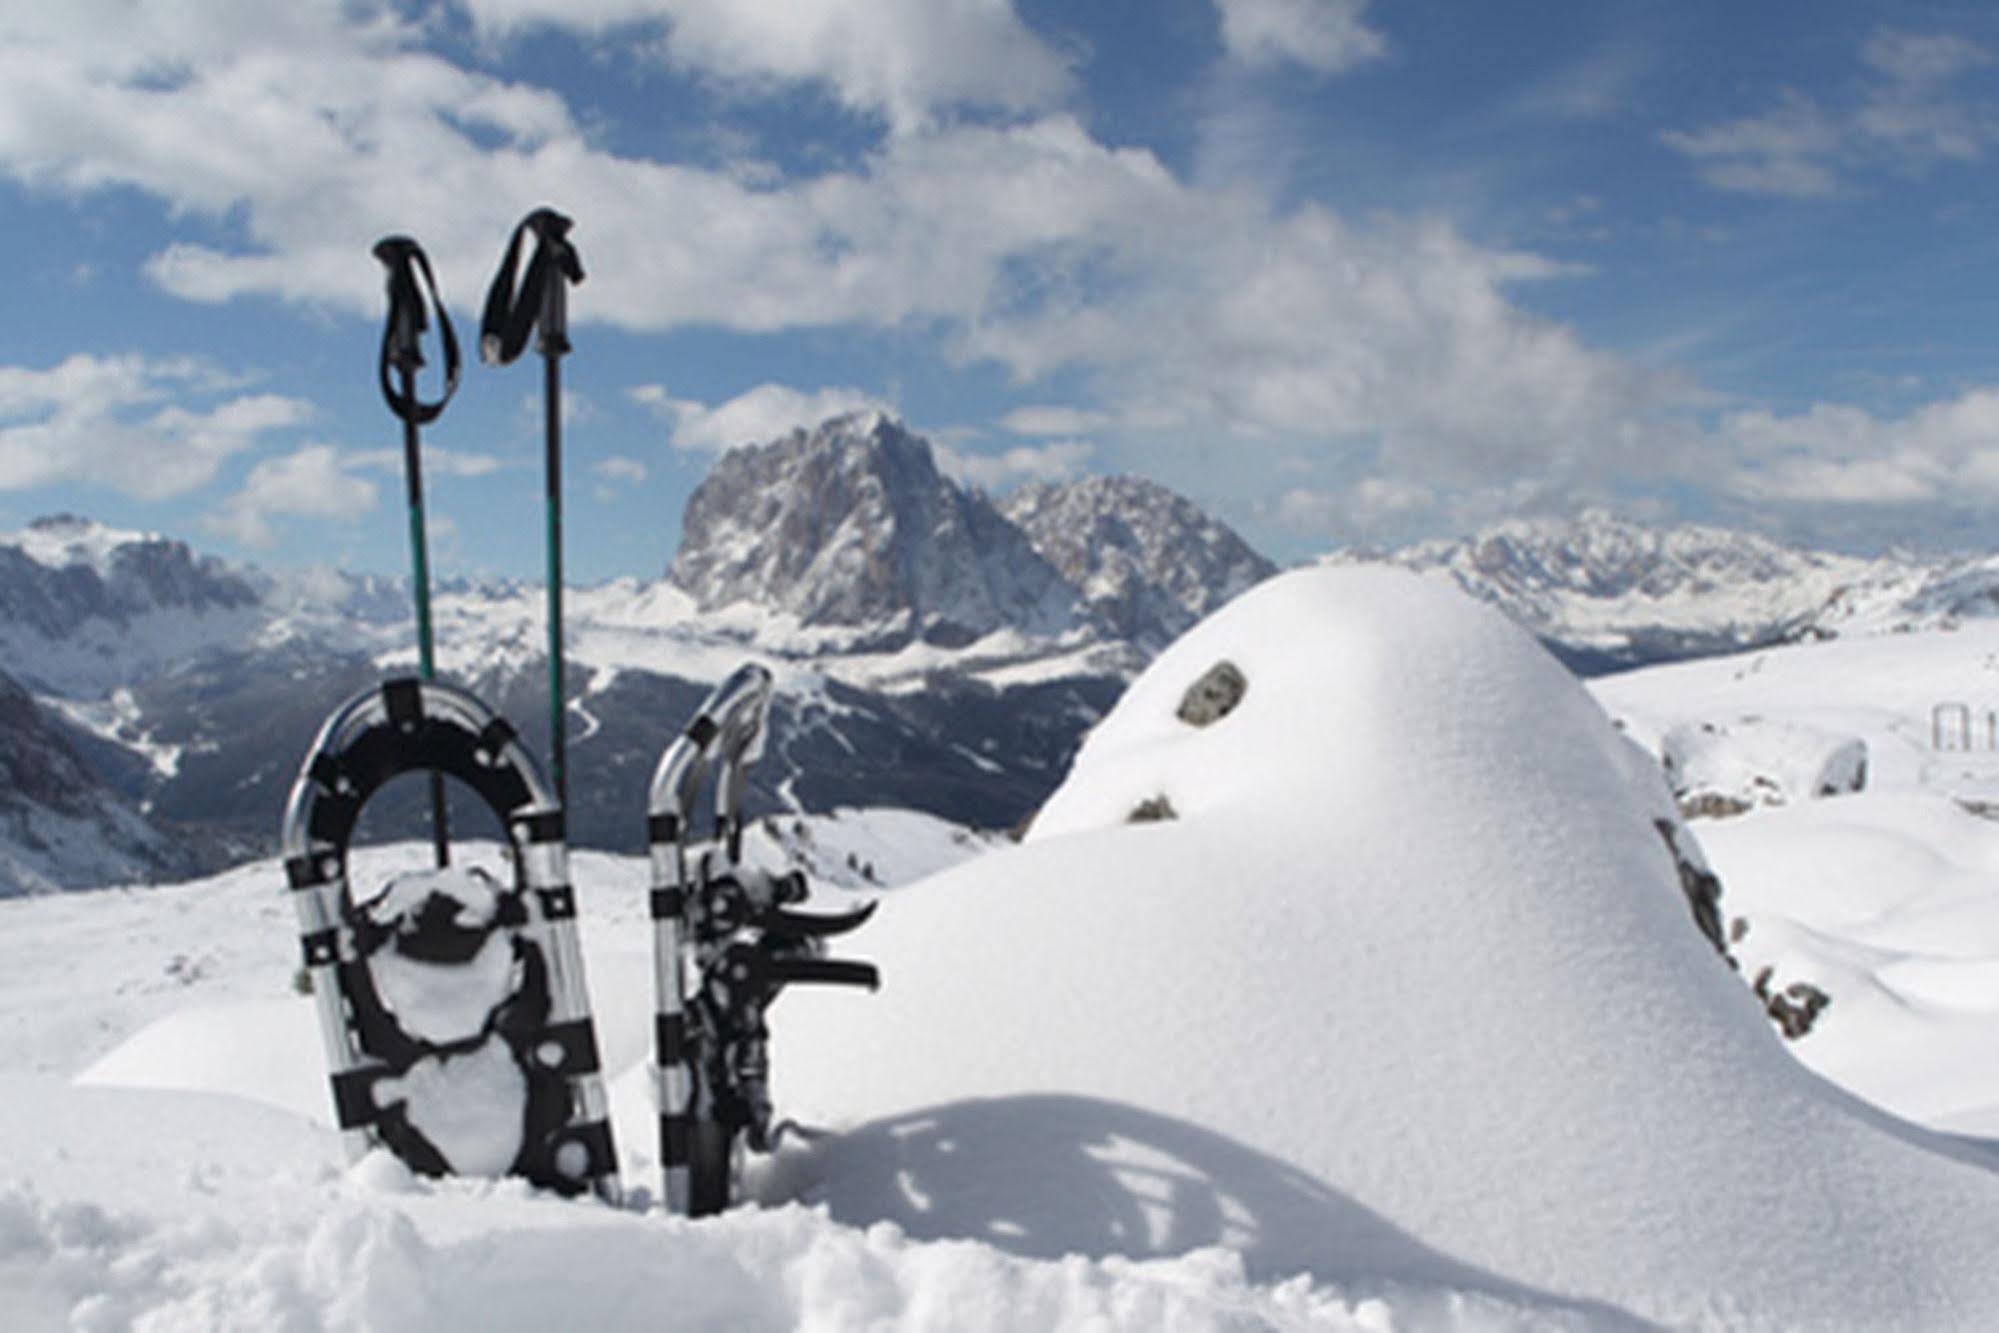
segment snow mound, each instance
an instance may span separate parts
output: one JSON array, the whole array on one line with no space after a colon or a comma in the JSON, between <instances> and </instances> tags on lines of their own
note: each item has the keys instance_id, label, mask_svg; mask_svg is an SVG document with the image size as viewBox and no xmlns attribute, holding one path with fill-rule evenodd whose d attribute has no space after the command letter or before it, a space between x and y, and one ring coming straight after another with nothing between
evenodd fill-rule
<instances>
[{"instance_id":1,"label":"snow mound","mask_svg":"<svg viewBox=\"0 0 1999 1333\"><path fill-rule=\"evenodd\" d=\"M1715 864L1727 882L1731 912L1744 918L1746 931L1737 947L1746 975L1770 974L1772 990L1803 981L1828 993L1831 1003L1795 1052L1801 1061L1883 1106L1933 1125L1988 1137L1999 1133L1999 1072L1990 1056L1999 1020L1999 908L1992 875L1999 866L1999 822L1973 814L1942 793L1905 790L1752 813L1703 830Z\"/></svg>"},{"instance_id":2,"label":"snow mound","mask_svg":"<svg viewBox=\"0 0 1999 1333\"><path fill-rule=\"evenodd\" d=\"M1689 817L1738 814L1758 806L1771 806L1860 791L1866 784L1868 750L1865 740L1792 722L1747 717L1728 723L1684 723L1670 728L1661 739L1661 759L1682 809Z\"/></svg>"},{"instance_id":3,"label":"snow mound","mask_svg":"<svg viewBox=\"0 0 1999 1333\"><path fill-rule=\"evenodd\" d=\"M1690 1327L1964 1327L1999 1309L1999 1282L1983 1243L1999 1224L1999 1181L1961 1147L1868 1110L1790 1060L1746 988L1695 929L1657 813L1662 787L1578 684L1523 632L1454 591L1386 569L1321 569L1290 572L1253 590L1170 647L1093 733L1023 847L993 854L895 896L852 947L883 965L881 995L788 1000L773 1013L778 1103L795 1116L843 1130L782 1161L764 1186L774 1196L824 1201L842 1221L891 1220L914 1237L969 1237L1025 1255L1170 1255L1217 1243L1238 1251L1252 1276L1436 1284L1615 1324L1633 1318ZM1198 729L1174 716L1189 686L1224 659L1248 682L1236 709ZM1133 810L1156 800L1176 817L1129 825ZM1852 1263L1855 1219L1866 1219L1869 1263Z\"/></svg>"}]
</instances>

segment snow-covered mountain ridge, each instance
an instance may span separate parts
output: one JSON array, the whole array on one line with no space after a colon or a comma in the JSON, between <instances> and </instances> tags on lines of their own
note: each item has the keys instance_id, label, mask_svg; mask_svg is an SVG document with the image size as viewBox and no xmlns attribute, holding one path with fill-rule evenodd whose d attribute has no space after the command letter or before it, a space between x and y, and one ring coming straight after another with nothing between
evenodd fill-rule
<instances>
[{"instance_id":1,"label":"snow-covered mountain ridge","mask_svg":"<svg viewBox=\"0 0 1999 1333\"><path fill-rule=\"evenodd\" d=\"M1999 605L1999 560L1958 557L1926 561L1898 553L1872 558L1788 546L1748 532L1698 525L1650 527L1592 510L1572 520L1508 520L1469 538L1422 542L1394 552L1341 551L1325 558L1332 563L1390 563L1446 580L1506 613L1587 674L1803 639L1932 628L1994 612Z\"/></svg>"},{"instance_id":2,"label":"snow-covered mountain ridge","mask_svg":"<svg viewBox=\"0 0 1999 1333\"><path fill-rule=\"evenodd\" d=\"M1276 567L1228 528L1176 493L1141 477L1098 475L1067 483L1032 483L1013 492L1001 503L1001 512L1027 535L1035 548L1079 591L1088 613L1117 637L1154 654L1227 601L1276 572Z\"/></svg>"},{"instance_id":3,"label":"snow-covered mountain ridge","mask_svg":"<svg viewBox=\"0 0 1999 1333\"><path fill-rule=\"evenodd\" d=\"M930 444L881 412L853 413L725 454L689 500L680 545L667 570L667 581L760 645L782 653L841 654L848 674L870 654L902 655L935 666L941 651L984 666L1082 654L1090 669L1127 676L1194 622L1276 569L1236 534L1180 496L1142 478L1103 476L1025 487L1000 503L940 472Z\"/></svg>"},{"instance_id":4,"label":"snow-covered mountain ridge","mask_svg":"<svg viewBox=\"0 0 1999 1333\"><path fill-rule=\"evenodd\" d=\"M645 773L704 691L747 657L766 664L779 680L768 775L752 807L817 810L861 803L901 803L967 824L1011 827L1053 788L1078 737L1158 647L1271 567L1186 500L1132 478L1081 484L1082 502L1040 492L1037 513L1088 513L1091 541L1044 554L1037 534L938 471L930 445L887 417L864 413L731 453L693 496L670 577L576 588L566 601L574 835L586 845L625 847L637 827ZM217 832L237 855L265 848L299 756L327 710L387 672L410 670L416 658L405 582L324 569L275 573L195 557L184 544L62 516L0 541L0 609L19 608L0 628L0 650L116 796L182 828ZM433 589L439 669L506 710L539 748L547 733L539 695L546 640L542 588L531 583L443 579Z\"/></svg>"},{"instance_id":5,"label":"snow-covered mountain ridge","mask_svg":"<svg viewBox=\"0 0 1999 1333\"><path fill-rule=\"evenodd\" d=\"M1099 477L1025 488L997 502L939 472L931 446L890 417L862 412L726 454L690 502L681 544L663 578L624 578L570 592L567 624L577 837L588 846L626 846L645 770L707 686L749 658L778 676L772 776L752 802L765 810L901 802L965 824L1010 827L1048 796L1082 734L1157 651L1274 568L1238 536L1185 499L1138 477ZM62 515L0 541L0 657L116 797L244 855L266 846L292 766L327 709L385 673L415 665L406 581L325 569L272 572L201 557L181 542ZM1870 559L1793 549L1751 536L1707 528L1647 529L1594 514L1569 523L1509 523L1467 540L1329 560L1396 563L1454 583L1508 613L1584 674L1799 639L1945 626L1994 610L1999 564ZM532 582L452 580L446 573L433 592L440 669L491 699L542 746L543 595Z\"/></svg>"}]
</instances>

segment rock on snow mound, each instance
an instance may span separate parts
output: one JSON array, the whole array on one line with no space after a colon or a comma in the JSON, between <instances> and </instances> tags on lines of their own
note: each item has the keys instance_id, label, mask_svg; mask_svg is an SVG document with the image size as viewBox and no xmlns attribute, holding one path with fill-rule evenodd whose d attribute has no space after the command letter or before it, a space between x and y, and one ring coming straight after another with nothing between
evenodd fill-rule
<instances>
[{"instance_id":1,"label":"rock on snow mound","mask_svg":"<svg viewBox=\"0 0 1999 1333\"><path fill-rule=\"evenodd\" d=\"M791 1160L767 1188L826 1201L841 1220L893 1219L914 1236L971 1236L1026 1254L1167 1254L1218 1241L1239 1248L1254 1275L1306 1271L1333 1282L1415 1281L1572 1308L1586 1321L1778 1327L1987 1327L1999 1303L1990 1239L1999 1233L1999 1181L1970 1149L1881 1116L1808 1073L1785 1053L1746 988L1695 929L1656 819L1669 798L1583 690L1528 636L1459 594L1397 571L1320 569L1288 573L1252 591L1170 647L1098 727L1023 847L980 859L893 899L865 940L886 979L881 996L776 1010L779 1105L820 1122L856 1127ZM1232 710L1202 727L1176 717L1188 689L1226 659L1246 685Z\"/></svg>"}]
</instances>

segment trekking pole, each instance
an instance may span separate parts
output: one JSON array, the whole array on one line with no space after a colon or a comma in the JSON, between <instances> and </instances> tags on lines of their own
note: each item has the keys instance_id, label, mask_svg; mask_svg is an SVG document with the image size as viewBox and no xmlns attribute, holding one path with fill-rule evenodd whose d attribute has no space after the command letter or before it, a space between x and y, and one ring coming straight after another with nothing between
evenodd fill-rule
<instances>
[{"instance_id":1,"label":"trekking pole","mask_svg":"<svg viewBox=\"0 0 1999 1333\"><path fill-rule=\"evenodd\" d=\"M423 249L410 237L395 234L378 241L372 252L387 270L388 310L378 373L385 401L403 424L404 460L420 675L426 682L435 676L419 428L437 418L455 390L460 373L460 355L455 335ZM427 325L424 289L436 313L445 361L445 383L436 402L425 403L417 395L416 372L424 363L419 340ZM434 855L439 869L449 865L449 838L444 775L434 768L429 775Z\"/></svg>"},{"instance_id":2,"label":"trekking pole","mask_svg":"<svg viewBox=\"0 0 1999 1333\"><path fill-rule=\"evenodd\" d=\"M544 361L545 455L545 499L547 566L548 668L551 772L558 799L567 808L565 710L562 625L561 410L560 358L572 349L567 336L567 286L585 279L579 256L567 239L573 220L545 206L529 214L514 230L487 295L481 323L480 358L489 365L504 366L518 357L531 331L538 331L536 346ZM537 245L517 286L516 277L522 240L531 230Z\"/></svg>"}]
</instances>

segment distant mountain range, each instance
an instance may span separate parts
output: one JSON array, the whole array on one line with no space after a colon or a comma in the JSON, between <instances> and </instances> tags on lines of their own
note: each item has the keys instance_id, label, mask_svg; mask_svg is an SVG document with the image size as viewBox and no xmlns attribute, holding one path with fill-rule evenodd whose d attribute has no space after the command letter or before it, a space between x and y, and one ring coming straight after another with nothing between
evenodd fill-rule
<instances>
[{"instance_id":1,"label":"distant mountain range","mask_svg":"<svg viewBox=\"0 0 1999 1333\"><path fill-rule=\"evenodd\" d=\"M724 454L688 502L681 545L663 575L572 590L569 600L571 828L579 844L634 849L641 843L643 789L655 758L712 683L746 657L765 661L778 676L770 745L748 796L753 811L899 803L980 827L1011 827L1055 786L1082 734L1159 648L1275 567L1193 503L1138 477L1103 477L1026 487L997 502L940 472L927 442L871 411ZM0 664L20 686L0 693L0 892L159 875L164 867L209 866L270 848L288 786L322 717L346 696L414 663L407 588L399 580L325 572L277 574L200 557L181 542L61 515L0 540ZM1995 609L1999 563L1830 556L1713 528L1648 529L1592 513L1572 522L1508 522L1471 539L1326 559L1389 561L1453 582L1511 615L1584 673L1816 636L1930 627ZM502 708L543 752L541 589L503 582L441 585L434 596L440 669ZM393 787L370 807L364 832L414 834L422 801ZM62 852L87 825L103 855Z\"/></svg>"},{"instance_id":2,"label":"distant mountain range","mask_svg":"<svg viewBox=\"0 0 1999 1333\"><path fill-rule=\"evenodd\" d=\"M1471 538L1425 542L1393 552L1339 551L1325 559L1342 562L1389 562L1453 582L1533 632L1574 669L1591 674L1806 639L1930 628L1992 613L1999 604L1999 557L1922 560L1900 555L1866 558L1790 547L1756 535L1700 525L1649 528L1597 511L1566 520L1518 520L1501 523Z\"/></svg>"}]
</instances>

